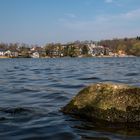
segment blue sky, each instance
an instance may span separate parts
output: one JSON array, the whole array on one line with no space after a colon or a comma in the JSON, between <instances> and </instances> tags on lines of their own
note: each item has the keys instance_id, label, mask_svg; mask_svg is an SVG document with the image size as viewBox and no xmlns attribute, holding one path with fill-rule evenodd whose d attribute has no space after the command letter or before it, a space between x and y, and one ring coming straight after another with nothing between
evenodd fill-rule
<instances>
[{"instance_id":1,"label":"blue sky","mask_svg":"<svg viewBox=\"0 0 140 140\"><path fill-rule=\"evenodd\" d=\"M96 40L118 38L127 36L128 37L140 35L140 0L0 0L0 42L7 42L5 43L14 42L18 42L22 43L22 42L30 44L39 44L43 45L43 44L51 42L67 42L77 40Z\"/></svg>"}]
</instances>

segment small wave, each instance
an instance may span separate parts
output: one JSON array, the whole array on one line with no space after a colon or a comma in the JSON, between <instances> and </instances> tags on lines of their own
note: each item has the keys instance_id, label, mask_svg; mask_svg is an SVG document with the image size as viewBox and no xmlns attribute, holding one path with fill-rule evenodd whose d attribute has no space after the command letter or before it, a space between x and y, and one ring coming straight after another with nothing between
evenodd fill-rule
<instances>
[{"instance_id":1,"label":"small wave","mask_svg":"<svg viewBox=\"0 0 140 140\"><path fill-rule=\"evenodd\" d=\"M86 85L82 84L75 85L63 84L50 84L49 86L54 88L55 87L64 88L65 89L69 89L82 88Z\"/></svg>"},{"instance_id":2,"label":"small wave","mask_svg":"<svg viewBox=\"0 0 140 140\"><path fill-rule=\"evenodd\" d=\"M45 138L47 139L56 140L71 140L76 139L79 137L74 134L70 132L59 132L61 133L57 133L50 136L46 136Z\"/></svg>"},{"instance_id":3,"label":"small wave","mask_svg":"<svg viewBox=\"0 0 140 140\"><path fill-rule=\"evenodd\" d=\"M14 72L14 70L6 70L6 72L10 73Z\"/></svg>"},{"instance_id":4,"label":"small wave","mask_svg":"<svg viewBox=\"0 0 140 140\"><path fill-rule=\"evenodd\" d=\"M17 107L13 108L0 108L0 112L11 114L16 114L27 113L32 112L32 110L28 108L20 107Z\"/></svg>"},{"instance_id":5,"label":"small wave","mask_svg":"<svg viewBox=\"0 0 140 140\"><path fill-rule=\"evenodd\" d=\"M27 89L13 89L10 93L14 94L18 94L25 93L37 92L38 91Z\"/></svg>"},{"instance_id":6,"label":"small wave","mask_svg":"<svg viewBox=\"0 0 140 140\"><path fill-rule=\"evenodd\" d=\"M5 117L0 117L0 121L4 121L8 119Z\"/></svg>"},{"instance_id":7,"label":"small wave","mask_svg":"<svg viewBox=\"0 0 140 140\"><path fill-rule=\"evenodd\" d=\"M16 66L13 68L17 70L18 69L20 69L20 67Z\"/></svg>"},{"instance_id":8,"label":"small wave","mask_svg":"<svg viewBox=\"0 0 140 140\"><path fill-rule=\"evenodd\" d=\"M65 93L59 92L54 92L56 93L47 94L42 96L42 97L47 99L48 100L52 100L60 102L65 101L70 99L67 97L68 93L63 92Z\"/></svg>"},{"instance_id":9,"label":"small wave","mask_svg":"<svg viewBox=\"0 0 140 140\"><path fill-rule=\"evenodd\" d=\"M107 82L120 83L125 83L120 81L121 80L111 80L113 79L108 80L105 79L101 81L103 82Z\"/></svg>"},{"instance_id":10,"label":"small wave","mask_svg":"<svg viewBox=\"0 0 140 140\"><path fill-rule=\"evenodd\" d=\"M105 137L93 137L82 135L81 134L82 139L87 140L111 140L109 138Z\"/></svg>"},{"instance_id":11,"label":"small wave","mask_svg":"<svg viewBox=\"0 0 140 140\"><path fill-rule=\"evenodd\" d=\"M55 100L62 101L62 102L68 100L69 98L65 96L61 96L63 95L56 97Z\"/></svg>"},{"instance_id":12,"label":"small wave","mask_svg":"<svg viewBox=\"0 0 140 140\"><path fill-rule=\"evenodd\" d=\"M124 76L138 76L140 74L138 73L128 73Z\"/></svg>"},{"instance_id":13,"label":"small wave","mask_svg":"<svg viewBox=\"0 0 140 140\"><path fill-rule=\"evenodd\" d=\"M77 80L102 80L98 77L90 77L88 78L80 78Z\"/></svg>"},{"instance_id":14,"label":"small wave","mask_svg":"<svg viewBox=\"0 0 140 140\"><path fill-rule=\"evenodd\" d=\"M59 87L66 88L71 88L69 89L74 88L82 88L86 85L78 84L80 85L59 85Z\"/></svg>"},{"instance_id":15,"label":"small wave","mask_svg":"<svg viewBox=\"0 0 140 140\"><path fill-rule=\"evenodd\" d=\"M20 106L22 107L18 106L16 107L0 107L0 115L3 113L13 114L17 115L15 114L41 114L39 115L43 114L46 114L47 110L48 109L44 109L39 107L28 107Z\"/></svg>"}]
</instances>

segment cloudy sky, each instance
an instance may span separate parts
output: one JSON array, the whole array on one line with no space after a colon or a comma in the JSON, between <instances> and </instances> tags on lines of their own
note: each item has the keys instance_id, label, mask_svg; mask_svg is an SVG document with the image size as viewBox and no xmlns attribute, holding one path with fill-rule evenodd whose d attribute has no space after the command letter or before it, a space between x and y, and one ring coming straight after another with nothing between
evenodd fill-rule
<instances>
[{"instance_id":1,"label":"cloudy sky","mask_svg":"<svg viewBox=\"0 0 140 140\"><path fill-rule=\"evenodd\" d=\"M96 40L117 38L124 37L128 37L140 35L140 0L0 0L0 42L18 42L22 43L23 42L31 44L43 44L51 42L67 42L77 40Z\"/></svg>"}]
</instances>

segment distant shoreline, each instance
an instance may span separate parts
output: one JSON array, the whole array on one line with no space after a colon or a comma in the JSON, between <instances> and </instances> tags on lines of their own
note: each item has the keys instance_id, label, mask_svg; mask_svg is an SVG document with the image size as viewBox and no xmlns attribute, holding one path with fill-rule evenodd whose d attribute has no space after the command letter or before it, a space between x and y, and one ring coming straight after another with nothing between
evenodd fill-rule
<instances>
[{"instance_id":1,"label":"distant shoreline","mask_svg":"<svg viewBox=\"0 0 140 140\"><path fill-rule=\"evenodd\" d=\"M33 58L31 56L31 59L40 59L44 58L42 59L55 58L125 58L138 57L138 56L127 55L125 56L90 56L92 57L88 56L76 57L47 57ZM28 57L15 57L13 58L5 56L0 56L0 59L14 59L18 58L16 59L25 58L30 58Z\"/></svg>"},{"instance_id":2,"label":"distant shoreline","mask_svg":"<svg viewBox=\"0 0 140 140\"><path fill-rule=\"evenodd\" d=\"M0 56L0 59L5 59L10 57L4 56Z\"/></svg>"}]
</instances>

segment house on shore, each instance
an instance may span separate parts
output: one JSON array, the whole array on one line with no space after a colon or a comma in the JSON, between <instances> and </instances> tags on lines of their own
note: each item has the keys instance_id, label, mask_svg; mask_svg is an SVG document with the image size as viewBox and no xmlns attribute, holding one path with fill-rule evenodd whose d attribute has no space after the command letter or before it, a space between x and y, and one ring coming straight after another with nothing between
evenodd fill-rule
<instances>
[{"instance_id":1,"label":"house on shore","mask_svg":"<svg viewBox=\"0 0 140 140\"><path fill-rule=\"evenodd\" d=\"M32 47L29 52L31 57L34 58L39 58L46 57L46 52L44 48L38 47Z\"/></svg>"},{"instance_id":2,"label":"house on shore","mask_svg":"<svg viewBox=\"0 0 140 140\"><path fill-rule=\"evenodd\" d=\"M89 51L88 50L89 55L94 56L98 56L109 55L109 48L103 46L99 46L95 44L91 43L90 43L88 44L87 44Z\"/></svg>"},{"instance_id":3,"label":"house on shore","mask_svg":"<svg viewBox=\"0 0 140 140\"><path fill-rule=\"evenodd\" d=\"M0 48L0 55L1 57L14 58L18 57L18 53L19 54L17 50L13 50L5 49Z\"/></svg>"},{"instance_id":4,"label":"house on shore","mask_svg":"<svg viewBox=\"0 0 140 140\"><path fill-rule=\"evenodd\" d=\"M5 56L6 49L0 48L0 56Z\"/></svg>"},{"instance_id":5,"label":"house on shore","mask_svg":"<svg viewBox=\"0 0 140 140\"><path fill-rule=\"evenodd\" d=\"M40 58L40 54L37 52L33 52L31 55L32 58Z\"/></svg>"}]
</instances>

